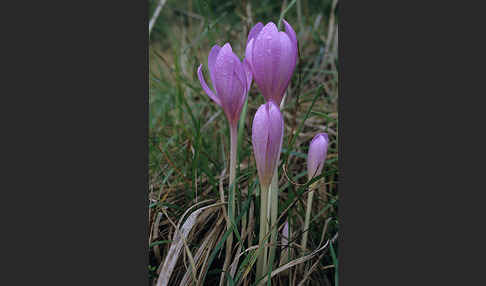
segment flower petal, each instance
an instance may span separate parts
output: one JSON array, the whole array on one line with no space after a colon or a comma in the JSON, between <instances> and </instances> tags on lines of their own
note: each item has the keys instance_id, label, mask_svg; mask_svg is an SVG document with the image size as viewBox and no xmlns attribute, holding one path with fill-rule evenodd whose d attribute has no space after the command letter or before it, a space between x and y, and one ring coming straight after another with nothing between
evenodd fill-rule
<instances>
[{"instance_id":1,"label":"flower petal","mask_svg":"<svg viewBox=\"0 0 486 286\"><path fill-rule=\"evenodd\" d=\"M298 43L295 31L294 30L288 22L284 19L283 18L283 22L285 27L285 32L289 37L292 43L297 50Z\"/></svg>"},{"instance_id":2,"label":"flower petal","mask_svg":"<svg viewBox=\"0 0 486 286\"><path fill-rule=\"evenodd\" d=\"M222 48L217 45L216 45L214 46L213 46L209 54L208 59L208 67L210 75L210 78L214 88L215 85L214 72L215 68L215 64L217 56Z\"/></svg>"},{"instance_id":3,"label":"flower petal","mask_svg":"<svg viewBox=\"0 0 486 286\"><path fill-rule=\"evenodd\" d=\"M203 76L202 71L202 63L199 67L197 72L199 80L203 89L210 98L217 104L221 106L221 102L217 95L216 96L207 85ZM214 86L214 83L213 84Z\"/></svg>"},{"instance_id":4,"label":"flower petal","mask_svg":"<svg viewBox=\"0 0 486 286\"><path fill-rule=\"evenodd\" d=\"M267 102L268 109L269 131L268 129L269 135L268 133L269 139L267 145L267 154L268 170L272 175L277 165L280 156L283 139L284 125L283 118L280 111L279 107L272 101Z\"/></svg>"},{"instance_id":5,"label":"flower petal","mask_svg":"<svg viewBox=\"0 0 486 286\"><path fill-rule=\"evenodd\" d=\"M233 123L236 123L239 119L242 108L246 99L247 93L247 76L244 68L238 57L234 54L232 54L233 61L233 75L232 79L233 83L231 92L228 96L229 105L231 106L229 110L231 113L232 118L231 119Z\"/></svg>"},{"instance_id":6,"label":"flower petal","mask_svg":"<svg viewBox=\"0 0 486 286\"><path fill-rule=\"evenodd\" d=\"M227 42L220 50L215 61L214 66L214 87L218 95L220 96L221 102L224 108L226 98L225 100L225 95L229 94L232 88L233 81L231 79L233 76L233 58L231 57L232 51L231 47Z\"/></svg>"},{"instance_id":7,"label":"flower petal","mask_svg":"<svg viewBox=\"0 0 486 286\"><path fill-rule=\"evenodd\" d=\"M268 116L266 110L266 104L260 106L255 114L252 125L252 138L253 150L260 182L264 186L269 185L268 174L266 174L265 166L267 146L268 142L268 131L269 127Z\"/></svg>"},{"instance_id":8,"label":"flower petal","mask_svg":"<svg viewBox=\"0 0 486 286\"><path fill-rule=\"evenodd\" d=\"M282 99L284 93L287 88L290 81L292 77L296 62L295 64L293 53L294 53L291 41L286 33L282 32L279 32L280 45L281 49L281 54L277 64L278 68L278 71L275 75L274 81L274 85L276 90L276 102L279 106Z\"/></svg>"},{"instance_id":9,"label":"flower petal","mask_svg":"<svg viewBox=\"0 0 486 286\"><path fill-rule=\"evenodd\" d=\"M253 75L253 56L252 58L253 52L253 47L254 39L251 39L247 44L245 51L245 58L247 61L249 65L250 69Z\"/></svg>"},{"instance_id":10,"label":"flower petal","mask_svg":"<svg viewBox=\"0 0 486 286\"><path fill-rule=\"evenodd\" d=\"M274 43L279 43L278 39L279 35L276 25L270 21L262 30L258 35L253 44L252 64L255 80L259 88L266 100L270 100L273 96L273 84L272 86L273 73L276 72L275 67L280 56L280 46Z\"/></svg>"},{"instance_id":11,"label":"flower petal","mask_svg":"<svg viewBox=\"0 0 486 286\"><path fill-rule=\"evenodd\" d=\"M284 24L285 28L285 32L289 38L292 44L292 50L293 48L292 57L295 68L295 64L296 65L299 53L298 52L298 43L295 31L294 30L288 22L283 19Z\"/></svg>"},{"instance_id":12,"label":"flower petal","mask_svg":"<svg viewBox=\"0 0 486 286\"><path fill-rule=\"evenodd\" d=\"M252 81L252 74L251 67L249 61L245 58L243 61L243 67L245 71L247 82L247 94L250 90Z\"/></svg>"},{"instance_id":13,"label":"flower petal","mask_svg":"<svg viewBox=\"0 0 486 286\"><path fill-rule=\"evenodd\" d=\"M265 26L260 22L259 22L254 26L253 26L248 35L247 41L247 45L251 39L256 38L263 28Z\"/></svg>"}]
</instances>

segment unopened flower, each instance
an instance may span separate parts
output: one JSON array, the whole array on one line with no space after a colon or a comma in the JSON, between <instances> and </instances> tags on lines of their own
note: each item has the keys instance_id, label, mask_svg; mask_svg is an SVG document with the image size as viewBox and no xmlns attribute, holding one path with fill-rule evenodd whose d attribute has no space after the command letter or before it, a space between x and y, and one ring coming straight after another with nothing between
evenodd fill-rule
<instances>
[{"instance_id":1,"label":"unopened flower","mask_svg":"<svg viewBox=\"0 0 486 286\"><path fill-rule=\"evenodd\" d=\"M282 233L282 238L281 240L282 244L281 248L283 249L287 247L288 247L289 232L289 228L288 221L286 221L282 230L281 235Z\"/></svg>"},{"instance_id":2,"label":"unopened flower","mask_svg":"<svg viewBox=\"0 0 486 286\"><path fill-rule=\"evenodd\" d=\"M318 133L312 140L309 147L307 160L307 164L308 178L310 179L320 174L324 165L327 153L329 141L328 135L325 133Z\"/></svg>"},{"instance_id":3,"label":"unopened flower","mask_svg":"<svg viewBox=\"0 0 486 286\"><path fill-rule=\"evenodd\" d=\"M214 93L206 83L202 73L202 63L197 70L199 80L203 89L213 101L222 107L231 126L236 126L252 80L252 75L249 69L248 63L242 63L239 59L233 52L229 42L222 47L215 45L211 50L208 57L208 67L212 84L214 89Z\"/></svg>"},{"instance_id":4,"label":"unopened flower","mask_svg":"<svg viewBox=\"0 0 486 286\"><path fill-rule=\"evenodd\" d=\"M254 152L260 183L263 187L267 188L270 184L280 156L283 139L284 124L283 119L278 106L273 101L269 101L259 107L254 117L252 127L252 140Z\"/></svg>"},{"instance_id":5,"label":"unopened flower","mask_svg":"<svg viewBox=\"0 0 486 286\"><path fill-rule=\"evenodd\" d=\"M292 27L284 20L285 32L279 32L276 25L272 22L265 25L258 23L250 30L247 41L245 56L249 63L254 79L257 84L258 88L267 101L273 99L279 106L284 93L287 88L295 68L298 56L298 48L296 34Z\"/></svg>"}]
</instances>

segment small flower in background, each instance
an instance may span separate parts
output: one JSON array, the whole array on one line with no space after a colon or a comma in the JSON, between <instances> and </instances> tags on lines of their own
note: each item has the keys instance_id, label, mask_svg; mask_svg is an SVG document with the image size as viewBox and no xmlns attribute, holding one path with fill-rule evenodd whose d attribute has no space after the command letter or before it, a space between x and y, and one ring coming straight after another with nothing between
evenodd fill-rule
<instances>
[{"instance_id":1,"label":"small flower in background","mask_svg":"<svg viewBox=\"0 0 486 286\"><path fill-rule=\"evenodd\" d=\"M282 236L281 241L281 254L279 264L280 267L289 262L289 226L288 219L285 223L281 233ZM289 272L290 271L286 270L282 272L283 277L284 276L288 276Z\"/></svg>"},{"instance_id":2,"label":"small flower in background","mask_svg":"<svg viewBox=\"0 0 486 286\"><path fill-rule=\"evenodd\" d=\"M284 124L283 119L278 106L273 101L269 101L259 107L253 119L252 132L252 140L255 159L260 183L265 188L269 188L276 166L280 156L283 139Z\"/></svg>"},{"instance_id":3,"label":"small flower in background","mask_svg":"<svg viewBox=\"0 0 486 286\"><path fill-rule=\"evenodd\" d=\"M312 140L309 147L307 161L307 166L308 176L309 180L315 176L320 175L321 172L324 165L327 153L328 146L329 140L327 133L318 133Z\"/></svg>"},{"instance_id":4,"label":"small flower in background","mask_svg":"<svg viewBox=\"0 0 486 286\"><path fill-rule=\"evenodd\" d=\"M215 44L211 50L208 57L208 67L212 84L215 92L210 89L206 83L202 73L202 63L197 70L199 80L203 89L213 101L222 107L231 126L235 127L239 119L241 111L252 81L252 75L249 69L248 63L242 63L239 59L233 52L230 44L226 43L222 48Z\"/></svg>"},{"instance_id":5,"label":"small flower in background","mask_svg":"<svg viewBox=\"0 0 486 286\"><path fill-rule=\"evenodd\" d=\"M283 249L287 247L288 247L289 232L289 228L288 221L286 221L283 228L281 233L282 235L281 244L282 242L281 248Z\"/></svg>"},{"instance_id":6,"label":"small flower in background","mask_svg":"<svg viewBox=\"0 0 486 286\"><path fill-rule=\"evenodd\" d=\"M277 105L280 105L284 93L287 88L295 68L298 56L298 48L296 34L292 27L284 20L285 32L279 32L276 25L272 22L264 26L262 23L258 23L250 30L247 41L245 56L250 66L254 79L258 86L258 88L267 101L274 100Z\"/></svg>"},{"instance_id":7,"label":"small flower in background","mask_svg":"<svg viewBox=\"0 0 486 286\"><path fill-rule=\"evenodd\" d=\"M312 140L309 147L307 161L307 165L308 179L310 180L321 173L325 162L329 141L328 135L325 133L318 133ZM304 224L304 230L308 230L310 225L310 215L311 217L314 190L317 186L317 182L315 182L309 187L310 191L308 194L306 210L306 214ZM304 254L307 250L308 231L304 231L301 244L302 251Z\"/></svg>"}]
</instances>

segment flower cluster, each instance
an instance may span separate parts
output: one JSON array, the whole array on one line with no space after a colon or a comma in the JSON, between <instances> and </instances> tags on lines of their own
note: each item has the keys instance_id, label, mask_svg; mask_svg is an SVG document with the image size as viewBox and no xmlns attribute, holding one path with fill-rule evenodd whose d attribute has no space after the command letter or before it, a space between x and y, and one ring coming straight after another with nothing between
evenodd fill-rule
<instances>
[{"instance_id":1,"label":"flower cluster","mask_svg":"<svg viewBox=\"0 0 486 286\"><path fill-rule=\"evenodd\" d=\"M246 45L245 58L242 62L233 52L230 44L226 43L223 47L213 46L208 57L208 68L214 91L209 88L202 74L202 65L200 65L197 72L202 88L215 103L222 107L230 125L236 128L244 102L250 89L253 78L262 94L267 102L259 108L254 118L252 132L252 138L255 156L260 182L264 186L268 186L279 158L283 137L283 121L279 106L290 81L296 65L298 56L298 46L295 31L287 21L283 20L286 32L278 31L277 27L272 21L265 25L259 22L250 30Z\"/></svg>"},{"instance_id":2,"label":"flower cluster","mask_svg":"<svg viewBox=\"0 0 486 286\"><path fill-rule=\"evenodd\" d=\"M217 45L213 46L208 57L208 68L213 89L209 88L202 74L202 63L197 70L199 80L204 91L217 105L221 106L226 116L231 129L230 180L230 186L234 184L237 145L236 132L240 115L250 89L252 80L256 82L258 89L263 96L266 102L258 108L253 118L252 131L252 138L253 150L261 189L260 222L260 242L263 246L264 233L270 230L265 222L275 223L277 217L278 185L278 180L274 180L278 175L276 171L281 153L284 129L284 121L280 109L283 97L288 87L298 60L298 43L295 30L283 19L284 31L279 31L276 25L270 22L265 25L258 23L250 30L246 43L245 58L241 61L232 50L231 45L227 43L221 47ZM322 171L329 143L328 134L319 132L312 140L309 147L307 165L309 179L319 175ZM266 247L257 267L257 277L266 271L265 265L272 262L273 254L271 249L267 260L267 251ZM309 196L308 214L312 203L312 196ZM227 245L231 247L232 235L227 239ZM234 191L230 200L234 206ZM272 232L272 240L277 237ZM232 210L230 217L235 216ZM227 269L227 261L224 268Z\"/></svg>"}]
</instances>

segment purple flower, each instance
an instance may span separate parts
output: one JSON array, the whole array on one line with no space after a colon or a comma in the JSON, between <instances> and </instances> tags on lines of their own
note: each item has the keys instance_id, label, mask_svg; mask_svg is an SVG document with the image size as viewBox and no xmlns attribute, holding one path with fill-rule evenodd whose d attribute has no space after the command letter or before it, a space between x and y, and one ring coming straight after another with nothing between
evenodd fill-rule
<instances>
[{"instance_id":1,"label":"purple flower","mask_svg":"<svg viewBox=\"0 0 486 286\"><path fill-rule=\"evenodd\" d=\"M270 185L273 174L279 159L283 140L284 122L278 106L273 101L269 101L259 107L253 119L252 132L252 140L254 152L260 183L265 189Z\"/></svg>"},{"instance_id":2,"label":"purple flower","mask_svg":"<svg viewBox=\"0 0 486 286\"><path fill-rule=\"evenodd\" d=\"M215 92L210 89L206 83L202 73L202 63L197 70L199 80L203 89L213 101L222 107L231 126L236 126L239 119L242 108L251 85L252 77L248 64L246 60L242 63L239 59L233 52L229 42L222 47L215 45L211 50L208 57L208 67L212 84Z\"/></svg>"},{"instance_id":3,"label":"purple flower","mask_svg":"<svg viewBox=\"0 0 486 286\"><path fill-rule=\"evenodd\" d=\"M287 247L288 247L289 231L289 226L288 221L286 221L282 230L282 238L281 240L282 244L281 248L283 249Z\"/></svg>"},{"instance_id":4,"label":"purple flower","mask_svg":"<svg viewBox=\"0 0 486 286\"><path fill-rule=\"evenodd\" d=\"M298 50L296 34L292 27L284 20L285 32L279 32L276 25L272 22L265 25L258 23L250 30L247 41L245 56L249 63L254 79L258 86L258 88L267 101L273 100L279 105L291 79L298 57Z\"/></svg>"},{"instance_id":5,"label":"purple flower","mask_svg":"<svg viewBox=\"0 0 486 286\"><path fill-rule=\"evenodd\" d=\"M320 174L324 165L326 157L329 140L327 133L318 133L312 140L309 147L307 160L307 164L308 178L310 179Z\"/></svg>"}]
</instances>

